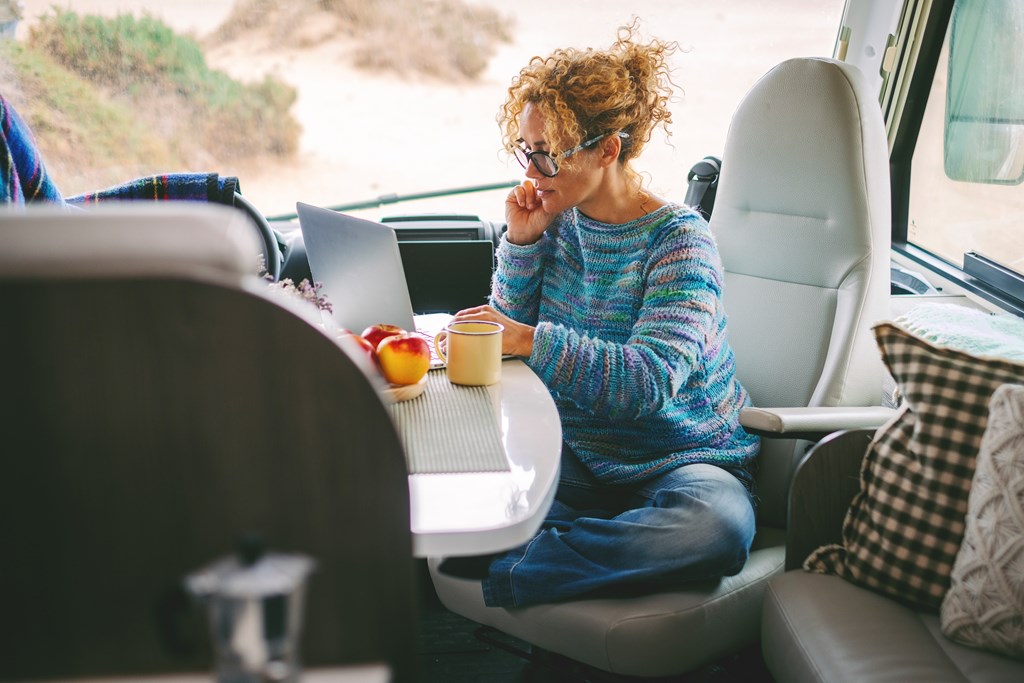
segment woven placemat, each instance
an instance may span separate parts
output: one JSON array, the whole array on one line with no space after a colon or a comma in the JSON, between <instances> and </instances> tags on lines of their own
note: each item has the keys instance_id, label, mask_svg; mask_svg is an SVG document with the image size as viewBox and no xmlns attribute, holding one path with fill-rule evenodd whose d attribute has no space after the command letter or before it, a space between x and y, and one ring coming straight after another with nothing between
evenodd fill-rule
<instances>
[{"instance_id":1,"label":"woven placemat","mask_svg":"<svg viewBox=\"0 0 1024 683\"><path fill-rule=\"evenodd\" d=\"M426 389L418 398L392 404L390 408L397 430L405 448L408 470L412 474L482 472L510 471L505 455L496 414L487 387L467 387L450 384L443 369L429 372Z\"/></svg>"}]
</instances>

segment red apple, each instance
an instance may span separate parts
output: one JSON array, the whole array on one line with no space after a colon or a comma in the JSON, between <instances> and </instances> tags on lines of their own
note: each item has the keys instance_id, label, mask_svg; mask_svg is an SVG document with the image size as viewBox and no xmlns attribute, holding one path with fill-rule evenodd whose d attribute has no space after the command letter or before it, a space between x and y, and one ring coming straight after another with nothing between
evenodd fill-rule
<instances>
[{"instance_id":1,"label":"red apple","mask_svg":"<svg viewBox=\"0 0 1024 683\"><path fill-rule=\"evenodd\" d=\"M367 357L371 360L375 367L379 367L379 363L375 347L362 337L346 330L339 332L338 337L350 341L361 350L366 353Z\"/></svg>"},{"instance_id":2,"label":"red apple","mask_svg":"<svg viewBox=\"0 0 1024 683\"><path fill-rule=\"evenodd\" d=\"M380 323L368 327L362 332L360 336L371 344L376 350L380 343L384 338L406 332L405 330L398 326L390 324Z\"/></svg>"},{"instance_id":3,"label":"red apple","mask_svg":"<svg viewBox=\"0 0 1024 683\"><path fill-rule=\"evenodd\" d=\"M424 377L429 369L430 361L430 347L424 338L414 333L403 332L398 334L385 337L380 343L377 349L378 362L385 377L391 384L404 385L414 384Z\"/></svg>"}]
</instances>

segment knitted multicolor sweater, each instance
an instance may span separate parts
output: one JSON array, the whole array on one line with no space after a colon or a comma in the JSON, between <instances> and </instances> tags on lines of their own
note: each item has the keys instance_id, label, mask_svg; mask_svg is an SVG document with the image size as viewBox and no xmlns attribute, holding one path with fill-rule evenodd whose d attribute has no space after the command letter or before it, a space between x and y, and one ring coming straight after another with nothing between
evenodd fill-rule
<instances>
[{"instance_id":1,"label":"knitted multicolor sweater","mask_svg":"<svg viewBox=\"0 0 1024 683\"><path fill-rule=\"evenodd\" d=\"M739 410L750 401L734 373L734 356L726 337L726 318L722 308L722 269L716 245L705 220L691 210L671 203L630 223L614 225L597 222L573 209L561 214L537 243L521 246L502 240L490 300L494 307L515 320L536 326L533 351L527 363L547 385L559 408L564 440L598 479L611 484L643 481L684 464L709 463L729 468L749 485L747 466L759 450L759 438L746 433L738 423Z\"/></svg>"}]
</instances>

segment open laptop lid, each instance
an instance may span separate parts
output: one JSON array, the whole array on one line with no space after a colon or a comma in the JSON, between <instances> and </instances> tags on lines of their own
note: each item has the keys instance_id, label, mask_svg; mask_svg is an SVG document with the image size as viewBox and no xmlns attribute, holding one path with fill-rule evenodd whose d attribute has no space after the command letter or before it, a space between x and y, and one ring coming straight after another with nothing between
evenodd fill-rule
<instances>
[{"instance_id":1,"label":"open laptop lid","mask_svg":"<svg viewBox=\"0 0 1024 683\"><path fill-rule=\"evenodd\" d=\"M494 259L494 248L491 240L458 240L444 241L422 240L399 240L399 248L413 309L416 314L454 313L460 310L488 303L490 293Z\"/></svg>"},{"instance_id":2,"label":"open laptop lid","mask_svg":"<svg viewBox=\"0 0 1024 683\"><path fill-rule=\"evenodd\" d=\"M296 206L313 281L320 282L333 308L333 318L337 324L357 334L370 325L381 323L393 324L407 330L415 329L412 307L395 231L385 225L299 202Z\"/></svg>"}]
</instances>

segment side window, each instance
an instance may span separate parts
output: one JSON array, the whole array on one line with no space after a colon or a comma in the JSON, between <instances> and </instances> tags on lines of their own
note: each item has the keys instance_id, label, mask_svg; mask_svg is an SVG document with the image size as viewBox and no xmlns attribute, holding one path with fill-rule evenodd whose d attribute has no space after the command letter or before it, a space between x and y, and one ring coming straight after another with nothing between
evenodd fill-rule
<instances>
[{"instance_id":1,"label":"side window","mask_svg":"<svg viewBox=\"0 0 1024 683\"><path fill-rule=\"evenodd\" d=\"M1024 94L1024 0L997 0L982 3L956 0L952 10L911 159L906 241L962 272L965 283L975 281L1022 306L1024 299Z\"/></svg>"}]
</instances>

